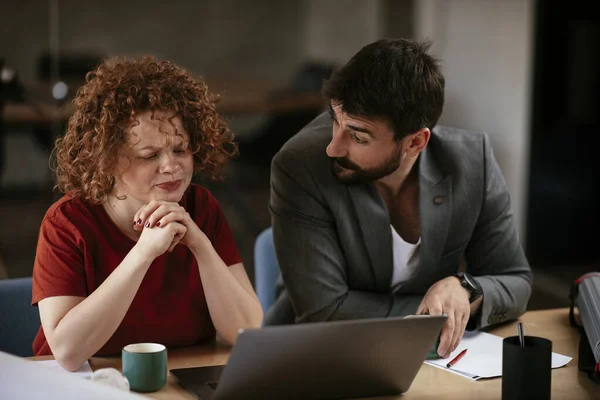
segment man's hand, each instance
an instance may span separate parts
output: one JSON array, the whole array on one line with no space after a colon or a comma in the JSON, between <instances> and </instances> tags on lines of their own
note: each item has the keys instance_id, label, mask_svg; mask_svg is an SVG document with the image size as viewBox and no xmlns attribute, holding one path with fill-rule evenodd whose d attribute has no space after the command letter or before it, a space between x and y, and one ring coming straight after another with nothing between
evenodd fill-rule
<instances>
[{"instance_id":1,"label":"man's hand","mask_svg":"<svg viewBox=\"0 0 600 400\"><path fill-rule=\"evenodd\" d=\"M432 285L425 295L417 310L417 314L441 315L445 314L449 317L441 332L440 343L437 352L441 357L446 358L455 350L462 338L471 313L471 306L469 302L470 293L466 289L462 287L459 279L454 276L450 276L439 281Z\"/></svg>"}]
</instances>

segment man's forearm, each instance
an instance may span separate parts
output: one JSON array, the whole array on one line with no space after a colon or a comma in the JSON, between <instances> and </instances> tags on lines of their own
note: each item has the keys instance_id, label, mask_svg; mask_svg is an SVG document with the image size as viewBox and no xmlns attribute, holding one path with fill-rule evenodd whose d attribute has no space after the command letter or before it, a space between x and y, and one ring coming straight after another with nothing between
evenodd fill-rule
<instances>
[{"instance_id":1,"label":"man's forearm","mask_svg":"<svg viewBox=\"0 0 600 400\"><path fill-rule=\"evenodd\" d=\"M415 313L419 304L423 297L422 295L407 295L387 293L380 293L350 290L339 301L318 311L309 315L306 314L297 316L297 322L313 322L356 319L379 318L409 315Z\"/></svg>"},{"instance_id":2,"label":"man's forearm","mask_svg":"<svg viewBox=\"0 0 600 400\"><path fill-rule=\"evenodd\" d=\"M484 293L476 328L480 329L486 326L504 322L510 320L516 319L526 311L528 302L531 294L531 283L527 275L493 275L476 277L482 286Z\"/></svg>"}]
</instances>

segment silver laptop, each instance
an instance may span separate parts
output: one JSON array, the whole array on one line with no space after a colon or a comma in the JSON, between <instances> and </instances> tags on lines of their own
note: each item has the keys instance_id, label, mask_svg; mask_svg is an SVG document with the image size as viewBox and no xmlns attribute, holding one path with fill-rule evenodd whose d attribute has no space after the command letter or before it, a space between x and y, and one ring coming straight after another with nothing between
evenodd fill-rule
<instances>
[{"instance_id":1,"label":"silver laptop","mask_svg":"<svg viewBox=\"0 0 600 400\"><path fill-rule=\"evenodd\" d=\"M255 399L276 398L337 399L375 396L396 395L408 390L428 353L439 336L447 316L424 316L420 318L402 318L370 319L276 326L241 331L226 366L220 366L173 369L169 372L179 379L179 384L202 399Z\"/></svg>"}]
</instances>

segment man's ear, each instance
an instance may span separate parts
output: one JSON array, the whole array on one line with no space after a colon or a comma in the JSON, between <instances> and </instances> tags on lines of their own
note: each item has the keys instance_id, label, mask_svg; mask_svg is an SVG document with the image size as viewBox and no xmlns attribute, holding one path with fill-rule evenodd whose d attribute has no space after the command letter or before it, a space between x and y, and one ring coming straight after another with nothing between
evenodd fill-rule
<instances>
[{"instance_id":1,"label":"man's ear","mask_svg":"<svg viewBox=\"0 0 600 400\"><path fill-rule=\"evenodd\" d=\"M408 157L414 157L418 155L427 145L429 141L431 134L429 128L422 128L416 132L407 136L405 139L407 144L406 151Z\"/></svg>"}]
</instances>

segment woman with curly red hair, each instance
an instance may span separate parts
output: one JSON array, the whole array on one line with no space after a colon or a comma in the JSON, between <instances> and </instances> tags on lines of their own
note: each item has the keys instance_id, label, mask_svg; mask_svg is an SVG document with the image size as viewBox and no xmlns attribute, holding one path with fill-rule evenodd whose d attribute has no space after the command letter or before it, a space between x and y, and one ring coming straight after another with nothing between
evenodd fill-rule
<instances>
[{"instance_id":1,"label":"woman with curly red hair","mask_svg":"<svg viewBox=\"0 0 600 400\"><path fill-rule=\"evenodd\" d=\"M48 210L41 224L33 275L33 305L38 304L42 325L33 343L34 355L53 354L57 361L68 370L75 370L93 355L118 354L124 345L140 342L158 342L170 347L191 345L215 338L217 333L232 344L240 328L258 328L262 321L262 309L243 266L230 228L217 201L204 187L191 183L194 172L216 180L224 163L237 152L231 132L215 110L215 100L203 80L174 64L149 57L130 59L110 58L89 74L73 101L75 111L68 124L66 134L55 143L58 187L66 194Z\"/></svg>"}]
</instances>

